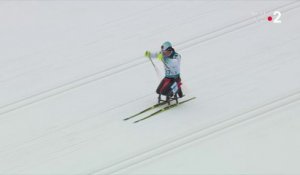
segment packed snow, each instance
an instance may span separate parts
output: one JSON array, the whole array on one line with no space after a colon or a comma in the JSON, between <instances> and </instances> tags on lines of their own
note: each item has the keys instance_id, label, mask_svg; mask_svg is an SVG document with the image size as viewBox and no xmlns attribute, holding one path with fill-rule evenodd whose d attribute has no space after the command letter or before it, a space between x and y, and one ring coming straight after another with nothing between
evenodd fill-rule
<instances>
[{"instance_id":1,"label":"packed snow","mask_svg":"<svg viewBox=\"0 0 300 175\"><path fill-rule=\"evenodd\" d=\"M300 174L300 141L298 136L300 131L300 51L300 1L279 0L247 1L97 1L88 0L68 1L14 1L0 1L0 174L223 174ZM164 41L172 42L176 51L182 55L181 75L185 97L181 100L193 97L197 98L138 123L132 123L137 119L142 118L146 114L127 121L122 120L158 102L156 88L163 76L163 64L157 60L153 61L160 71L156 72L151 63L144 55L145 50L158 51ZM275 12L279 10L281 23L266 20Z\"/></svg>"}]
</instances>

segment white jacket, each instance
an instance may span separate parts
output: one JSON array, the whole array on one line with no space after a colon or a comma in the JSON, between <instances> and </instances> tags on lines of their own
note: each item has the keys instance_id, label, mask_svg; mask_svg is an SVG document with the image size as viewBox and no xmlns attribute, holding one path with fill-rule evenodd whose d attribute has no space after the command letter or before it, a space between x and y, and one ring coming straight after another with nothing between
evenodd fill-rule
<instances>
[{"instance_id":1,"label":"white jacket","mask_svg":"<svg viewBox=\"0 0 300 175\"><path fill-rule=\"evenodd\" d=\"M161 59L160 60L164 63L165 73L165 77L170 78L177 78L180 74L180 69L181 55L173 51L173 52L170 57L164 57ZM155 53L151 54L151 58L158 58L159 55L163 53L160 52Z\"/></svg>"}]
</instances>

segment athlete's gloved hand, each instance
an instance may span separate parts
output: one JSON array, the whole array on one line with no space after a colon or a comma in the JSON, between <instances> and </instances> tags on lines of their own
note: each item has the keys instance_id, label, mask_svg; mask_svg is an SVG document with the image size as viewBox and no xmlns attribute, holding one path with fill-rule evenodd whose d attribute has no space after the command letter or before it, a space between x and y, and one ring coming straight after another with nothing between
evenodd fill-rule
<instances>
[{"instance_id":1,"label":"athlete's gloved hand","mask_svg":"<svg viewBox=\"0 0 300 175\"><path fill-rule=\"evenodd\" d=\"M145 51L145 52L144 56L150 58L151 58L151 52L149 51Z\"/></svg>"},{"instance_id":2,"label":"athlete's gloved hand","mask_svg":"<svg viewBox=\"0 0 300 175\"><path fill-rule=\"evenodd\" d=\"M157 56L158 60L162 61L163 57L163 55L160 51L160 54L159 52Z\"/></svg>"}]
</instances>

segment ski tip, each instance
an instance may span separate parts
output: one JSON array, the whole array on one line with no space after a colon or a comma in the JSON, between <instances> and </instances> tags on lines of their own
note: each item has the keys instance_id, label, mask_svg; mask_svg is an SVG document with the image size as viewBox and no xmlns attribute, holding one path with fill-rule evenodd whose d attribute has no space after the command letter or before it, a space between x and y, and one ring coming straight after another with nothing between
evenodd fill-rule
<instances>
[{"instance_id":1,"label":"ski tip","mask_svg":"<svg viewBox=\"0 0 300 175\"><path fill-rule=\"evenodd\" d=\"M183 99L183 101L188 101L196 99L195 95L194 97L186 98L188 99Z\"/></svg>"}]
</instances>

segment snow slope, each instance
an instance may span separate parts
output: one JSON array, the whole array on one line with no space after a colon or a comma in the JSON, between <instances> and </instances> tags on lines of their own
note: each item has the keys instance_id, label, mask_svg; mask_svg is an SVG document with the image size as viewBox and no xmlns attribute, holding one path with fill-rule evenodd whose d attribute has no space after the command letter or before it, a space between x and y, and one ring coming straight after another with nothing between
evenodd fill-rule
<instances>
[{"instance_id":1,"label":"snow slope","mask_svg":"<svg viewBox=\"0 0 300 175\"><path fill-rule=\"evenodd\" d=\"M297 79L300 74L299 44L300 40L299 1L140 1L0 1L0 89L0 174L173 174L177 173L214 174L300 174L300 169L296 166L300 156L298 133L300 129L299 113L300 83ZM137 124L122 119L156 103L155 89L160 80L149 61L142 56L146 49L157 51L164 40L171 40L182 57L182 68L183 90L188 97L197 96L195 100ZM282 12L282 24L274 24L265 19L276 10ZM162 72L162 64L155 62Z\"/></svg>"}]
</instances>

